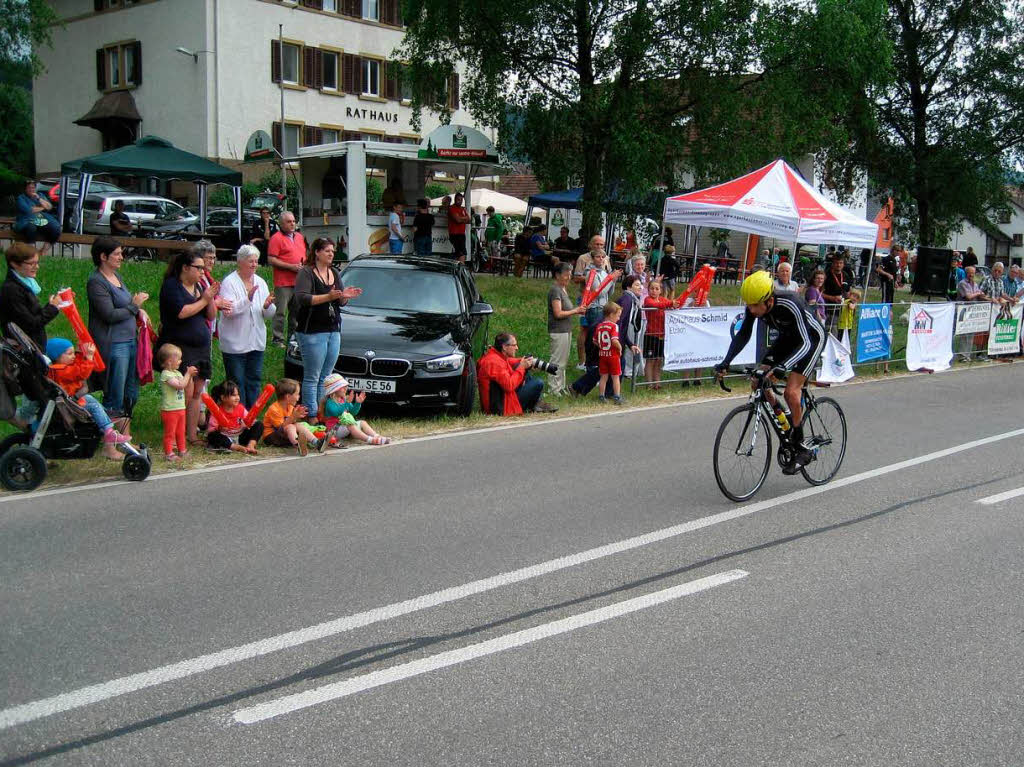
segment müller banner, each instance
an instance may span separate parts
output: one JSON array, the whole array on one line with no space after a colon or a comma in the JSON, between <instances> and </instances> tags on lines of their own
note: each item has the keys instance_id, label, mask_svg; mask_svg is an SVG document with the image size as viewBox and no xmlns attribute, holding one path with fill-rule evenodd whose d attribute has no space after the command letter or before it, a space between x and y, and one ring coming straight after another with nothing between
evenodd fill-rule
<instances>
[{"instance_id":1,"label":"m\u00fcller banner","mask_svg":"<svg viewBox=\"0 0 1024 767\"><path fill-rule=\"evenodd\" d=\"M732 307L694 308L665 311L665 370L679 370L714 366L723 359L743 319L745 307ZM733 365L751 365L757 362L757 341L761 334L761 322L757 321L749 342L733 361Z\"/></svg>"}]
</instances>

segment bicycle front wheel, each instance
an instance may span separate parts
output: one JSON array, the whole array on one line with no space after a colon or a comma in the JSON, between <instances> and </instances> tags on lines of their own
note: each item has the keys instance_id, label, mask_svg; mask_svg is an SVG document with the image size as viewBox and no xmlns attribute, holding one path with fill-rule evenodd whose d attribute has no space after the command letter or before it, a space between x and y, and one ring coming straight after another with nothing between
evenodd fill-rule
<instances>
[{"instance_id":1,"label":"bicycle front wheel","mask_svg":"<svg viewBox=\"0 0 1024 767\"><path fill-rule=\"evenodd\" d=\"M808 409L804 419L804 438L815 459L801 469L802 476L812 485L822 485L831 480L839 470L845 455L847 438L847 426L845 416L837 402L830 398L824 397L815 400L812 408Z\"/></svg>"},{"instance_id":2,"label":"bicycle front wheel","mask_svg":"<svg viewBox=\"0 0 1024 767\"><path fill-rule=\"evenodd\" d=\"M713 462L715 477L719 487L725 496L734 501L741 502L750 498L761 488L768 474L772 455L771 431L763 412L751 405L744 405L736 408L727 415L719 428L714 445Z\"/></svg>"}]
</instances>

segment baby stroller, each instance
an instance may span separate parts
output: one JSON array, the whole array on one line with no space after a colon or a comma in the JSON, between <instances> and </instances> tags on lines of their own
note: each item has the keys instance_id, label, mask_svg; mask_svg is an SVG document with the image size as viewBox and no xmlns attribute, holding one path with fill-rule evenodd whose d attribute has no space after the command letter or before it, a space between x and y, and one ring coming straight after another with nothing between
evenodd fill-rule
<instances>
[{"instance_id":1,"label":"baby stroller","mask_svg":"<svg viewBox=\"0 0 1024 767\"><path fill-rule=\"evenodd\" d=\"M0 485L11 491L32 491L45 480L47 473L46 459L92 458L101 442L102 434L85 409L80 406L47 376L47 360L38 347L15 323L9 323L8 329L12 338L0 338L0 418L8 420L14 416L14 397L20 393L39 404L40 414L32 434L20 433L9 436L0 443ZM133 446L129 443L121 443L115 448L126 455L122 463L123 476L128 480L141 481L148 477L151 469L151 459L145 445Z\"/></svg>"}]
</instances>

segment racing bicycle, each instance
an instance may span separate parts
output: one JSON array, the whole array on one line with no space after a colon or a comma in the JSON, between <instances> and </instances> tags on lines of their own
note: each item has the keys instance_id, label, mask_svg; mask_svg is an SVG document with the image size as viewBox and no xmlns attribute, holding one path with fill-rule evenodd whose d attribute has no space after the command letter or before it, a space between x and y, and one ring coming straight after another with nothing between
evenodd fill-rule
<instances>
[{"instance_id":1,"label":"racing bicycle","mask_svg":"<svg viewBox=\"0 0 1024 767\"><path fill-rule=\"evenodd\" d=\"M759 385L752 391L748 403L735 408L726 416L718 430L714 445L713 463L716 482L725 496L736 502L746 501L758 492L768 475L772 457L772 432L780 441L776 456L780 467L786 466L794 456L788 433L789 425L780 386L767 375L755 374L753 367L745 371ZM814 458L799 471L811 485L822 485L830 481L839 470L846 452L847 430L845 415L837 402L829 397L815 397L806 384L802 390L804 445ZM768 391L773 392L781 412L777 413L766 395ZM719 381L721 388L730 393L724 381Z\"/></svg>"}]
</instances>

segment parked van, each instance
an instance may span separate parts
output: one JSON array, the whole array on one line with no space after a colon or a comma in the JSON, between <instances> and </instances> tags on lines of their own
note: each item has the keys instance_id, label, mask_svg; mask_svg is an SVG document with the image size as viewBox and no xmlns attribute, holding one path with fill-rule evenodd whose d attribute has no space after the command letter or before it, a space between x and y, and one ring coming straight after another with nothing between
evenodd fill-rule
<instances>
[{"instance_id":1,"label":"parked van","mask_svg":"<svg viewBox=\"0 0 1024 767\"><path fill-rule=\"evenodd\" d=\"M83 231L98 234L110 234L110 215L114 209L114 205L117 200L124 200L124 211L136 228L145 228L152 220L167 218L182 210L183 206L171 200L162 197L121 193L105 193L96 195L88 194L83 204Z\"/></svg>"}]
</instances>

